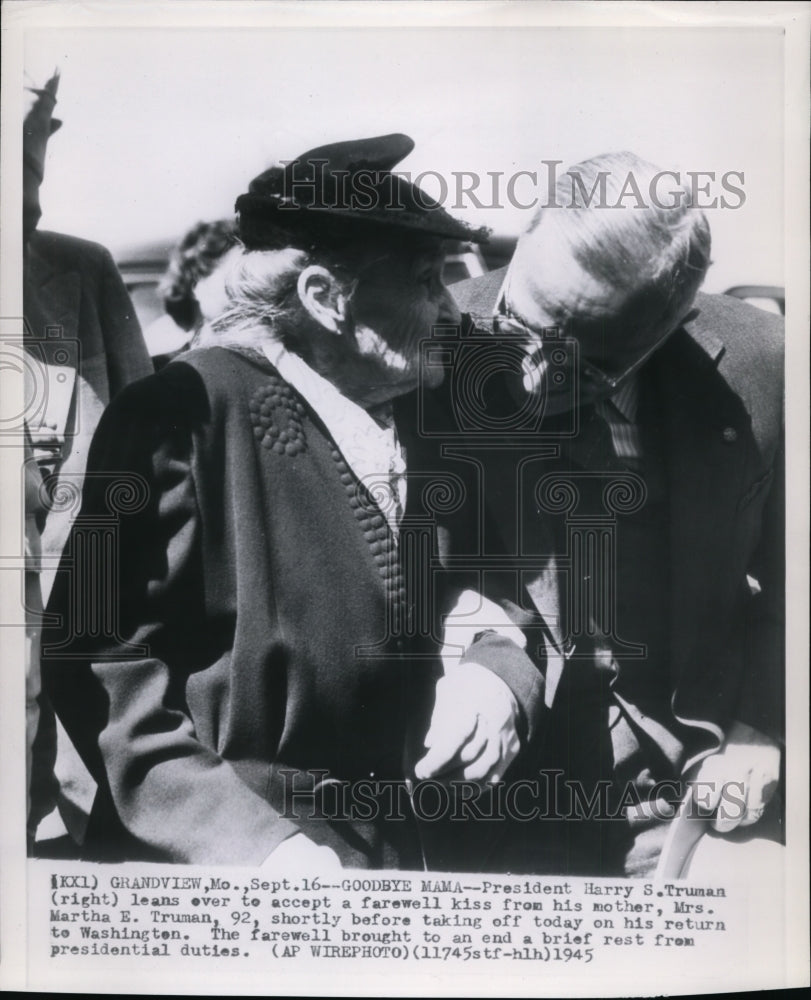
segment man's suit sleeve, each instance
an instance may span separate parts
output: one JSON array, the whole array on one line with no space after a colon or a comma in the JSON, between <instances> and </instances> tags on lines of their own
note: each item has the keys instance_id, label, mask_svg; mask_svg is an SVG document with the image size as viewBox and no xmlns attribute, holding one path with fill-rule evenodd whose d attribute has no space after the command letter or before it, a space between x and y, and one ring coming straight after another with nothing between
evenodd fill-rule
<instances>
[{"instance_id":1,"label":"man's suit sleeve","mask_svg":"<svg viewBox=\"0 0 811 1000\"><path fill-rule=\"evenodd\" d=\"M186 678L210 664L212 644L206 628L201 557L201 525L192 470L195 445L187 410L187 395L172 403L173 386L156 376L129 387L106 410L93 443L82 511L68 544L49 608L66 622L68 645L45 656L46 681L54 706L126 830L143 846L145 855L175 862L257 864L298 827L283 817L242 781L233 768L198 739L186 699ZM81 553L91 551L94 526L110 519L110 505L117 504L116 544L121 571L113 575L110 592L97 591L103 567L90 565L82 586ZM113 614L102 639L88 615ZM96 592L96 603L81 604Z\"/></svg>"},{"instance_id":2,"label":"man's suit sleeve","mask_svg":"<svg viewBox=\"0 0 811 1000\"><path fill-rule=\"evenodd\" d=\"M501 531L493 519L483 492L484 481L480 476L481 460L473 454L472 461L459 461L435 443L436 453L428 450L430 467L453 474L462 484L464 503L444 520L448 550L469 567L483 559L492 566L488 572L468 568L449 571L444 575L443 638L455 652L449 658L458 660L459 670L472 661L498 676L509 687L520 709L523 722L522 736L529 739L537 732L544 703L543 663L535 662L526 649L543 649L537 617L522 611L515 602L523 596L531 603L520 586L516 593L519 570L511 566L504 549ZM431 437L445 444L453 444L459 431L449 378L440 387L423 397L421 419L431 430ZM408 453L412 462L419 449L421 458L431 446L424 437L416 444L409 443Z\"/></svg>"},{"instance_id":3,"label":"man's suit sleeve","mask_svg":"<svg viewBox=\"0 0 811 1000\"><path fill-rule=\"evenodd\" d=\"M502 680L511 690L521 711L523 731L518 734L527 741L536 736L544 703L544 675L532 661L525 650L509 638L496 632L486 632L468 647L461 661L461 668L467 662L474 662L488 669Z\"/></svg>"}]
</instances>

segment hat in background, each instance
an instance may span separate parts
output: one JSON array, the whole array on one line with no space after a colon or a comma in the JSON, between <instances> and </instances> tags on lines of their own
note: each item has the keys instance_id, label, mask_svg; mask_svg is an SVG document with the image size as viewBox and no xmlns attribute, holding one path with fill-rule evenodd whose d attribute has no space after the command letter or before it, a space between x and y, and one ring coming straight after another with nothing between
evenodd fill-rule
<instances>
[{"instance_id":1,"label":"hat in background","mask_svg":"<svg viewBox=\"0 0 811 1000\"><path fill-rule=\"evenodd\" d=\"M401 133L335 143L312 149L291 161L272 166L250 182L248 192L236 199L240 236L247 249L277 249L288 246L306 249L321 245L339 245L347 240L391 229L438 238L481 243L489 237L489 229L472 227L450 215L433 199L410 181L392 171L414 148L413 139Z\"/></svg>"}]
</instances>

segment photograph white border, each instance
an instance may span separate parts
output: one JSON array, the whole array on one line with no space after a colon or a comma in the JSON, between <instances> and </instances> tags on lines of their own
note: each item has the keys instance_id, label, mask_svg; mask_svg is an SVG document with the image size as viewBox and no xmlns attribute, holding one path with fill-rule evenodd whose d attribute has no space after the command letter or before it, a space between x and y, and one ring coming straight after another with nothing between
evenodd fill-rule
<instances>
[{"instance_id":1,"label":"photograph white border","mask_svg":"<svg viewBox=\"0 0 811 1000\"><path fill-rule=\"evenodd\" d=\"M809 77L808 52L811 6L807 3L681 3L425 2L305 2L301 3L123 2L60 3L7 1L3 4L2 131L2 276L0 317L22 317L20 170L21 91L24 31L37 27L253 27L257 26L314 27L582 26L593 27L782 27L785 31L785 144L787 332L788 557L787 734L787 885L791 887L784 900L786 938L784 966L770 971L773 987L799 986L808 983L808 624L808 566L809 172L807 138ZM31 981L26 937L28 889L24 828L24 672L13 665L23 663L24 628L6 627L0 634L1 695L0 700L0 983L4 989L29 990ZM333 995L502 995L504 983L496 968L463 975L428 974L412 979L361 971L351 981L336 979ZM81 982L66 978L60 989L93 992L127 992L131 988L153 992L231 993L231 986L208 969L198 981L169 983L106 981L89 973ZM1 553L21 552L22 511L15 466L22 454L3 449ZM527 982L508 979L510 995L591 995L587 977L548 975L545 970ZM326 992L324 979L299 973L268 980L257 975L256 993L304 995L311 991ZM720 970L706 982L707 992L764 987L737 983L734 970ZM603 994L633 995L639 981L631 959L627 976L603 986ZM15 573L0 573L0 597L5 608L18 606ZM4 393L9 407L22 398L20 380L2 371ZM662 993L679 994L684 983L673 980L660 984Z\"/></svg>"}]
</instances>

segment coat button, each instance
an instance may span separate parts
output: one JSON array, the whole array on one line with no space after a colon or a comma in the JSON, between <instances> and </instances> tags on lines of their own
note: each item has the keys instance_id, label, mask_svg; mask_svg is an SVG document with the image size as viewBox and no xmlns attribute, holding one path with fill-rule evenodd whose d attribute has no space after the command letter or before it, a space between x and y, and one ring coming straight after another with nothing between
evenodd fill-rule
<instances>
[{"instance_id":1,"label":"coat button","mask_svg":"<svg viewBox=\"0 0 811 1000\"><path fill-rule=\"evenodd\" d=\"M731 427L725 427L723 431L723 440L727 443L734 443L738 439L738 434L735 428L730 426Z\"/></svg>"}]
</instances>

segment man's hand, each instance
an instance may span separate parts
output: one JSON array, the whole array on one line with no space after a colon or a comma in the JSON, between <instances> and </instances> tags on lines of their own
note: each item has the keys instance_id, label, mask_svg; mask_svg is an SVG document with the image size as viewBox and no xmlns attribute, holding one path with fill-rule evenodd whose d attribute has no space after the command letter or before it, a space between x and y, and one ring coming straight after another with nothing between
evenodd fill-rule
<instances>
[{"instance_id":1,"label":"man's hand","mask_svg":"<svg viewBox=\"0 0 811 1000\"><path fill-rule=\"evenodd\" d=\"M337 854L330 847L317 845L302 833L295 833L280 843L271 853L262 865L263 868L283 868L288 871L297 871L305 873L309 871L319 872L343 868Z\"/></svg>"},{"instance_id":2,"label":"man's hand","mask_svg":"<svg viewBox=\"0 0 811 1000\"><path fill-rule=\"evenodd\" d=\"M512 691L496 674L474 662L467 662L440 678L437 687L435 704L430 726L424 742L428 752L415 766L415 777L420 780L440 777L445 780L468 780L494 784L500 780L520 749L520 742L517 731L519 708Z\"/></svg>"},{"instance_id":3,"label":"man's hand","mask_svg":"<svg viewBox=\"0 0 811 1000\"><path fill-rule=\"evenodd\" d=\"M724 745L719 752L702 761L689 781L695 783L693 791L694 800L702 812L714 812L713 829L726 834L739 826L748 826L758 822L778 786L781 752L779 745L760 732L741 722L733 722Z\"/></svg>"}]
</instances>

